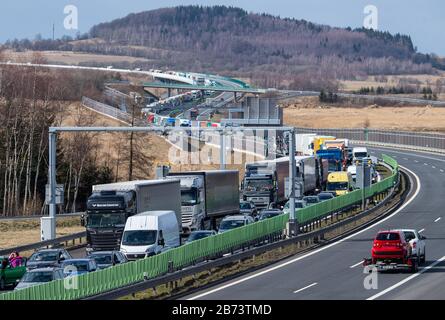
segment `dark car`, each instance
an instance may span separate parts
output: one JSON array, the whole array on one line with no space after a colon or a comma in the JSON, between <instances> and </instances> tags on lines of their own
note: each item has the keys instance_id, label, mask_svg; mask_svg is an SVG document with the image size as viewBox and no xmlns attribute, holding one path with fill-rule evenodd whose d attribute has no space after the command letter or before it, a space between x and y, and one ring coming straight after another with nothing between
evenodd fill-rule
<instances>
[{"instance_id":1,"label":"dark car","mask_svg":"<svg viewBox=\"0 0 445 320\"><path fill-rule=\"evenodd\" d=\"M257 219L257 221L259 221L271 218L283 214L283 211L278 209L265 209L261 211Z\"/></svg>"},{"instance_id":2,"label":"dark car","mask_svg":"<svg viewBox=\"0 0 445 320\"><path fill-rule=\"evenodd\" d=\"M118 251L97 251L89 254L88 258L94 259L96 262L98 269L104 269L119 264L126 263L129 261L126 257L122 252Z\"/></svg>"},{"instance_id":3,"label":"dark car","mask_svg":"<svg viewBox=\"0 0 445 320\"><path fill-rule=\"evenodd\" d=\"M61 267L64 271L64 276L67 277L76 275L80 275L96 271L98 268L95 260L93 259L88 258L85 258L81 259L70 259L63 261Z\"/></svg>"},{"instance_id":4,"label":"dark car","mask_svg":"<svg viewBox=\"0 0 445 320\"><path fill-rule=\"evenodd\" d=\"M64 249L59 248L57 249L44 249L34 252L28 260L25 266L29 269L42 268L53 267L60 267L61 263L65 260L72 259L72 256Z\"/></svg>"},{"instance_id":5,"label":"dark car","mask_svg":"<svg viewBox=\"0 0 445 320\"><path fill-rule=\"evenodd\" d=\"M329 200L335 198L335 195L333 193L329 192L322 192L318 194L318 197L321 202L324 201Z\"/></svg>"},{"instance_id":6,"label":"dark car","mask_svg":"<svg viewBox=\"0 0 445 320\"><path fill-rule=\"evenodd\" d=\"M246 214L252 216L254 216L258 214L257 209L254 203L250 201L241 201L240 204L240 213L242 214Z\"/></svg>"},{"instance_id":7,"label":"dark car","mask_svg":"<svg viewBox=\"0 0 445 320\"><path fill-rule=\"evenodd\" d=\"M210 230L198 230L200 231L195 231L191 232L186 242L187 243L208 237L212 236L217 234L216 231Z\"/></svg>"},{"instance_id":8,"label":"dark car","mask_svg":"<svg viewBox=\"0 0 445 320\"><path fill-rule=\"evenodd\" d=\"M306 196L302 198L304 199L302 200L305 200L307 205L309 206L310 205L316 204L320 202L320 200L318 196Z\"/></svg>"}]
</instances>

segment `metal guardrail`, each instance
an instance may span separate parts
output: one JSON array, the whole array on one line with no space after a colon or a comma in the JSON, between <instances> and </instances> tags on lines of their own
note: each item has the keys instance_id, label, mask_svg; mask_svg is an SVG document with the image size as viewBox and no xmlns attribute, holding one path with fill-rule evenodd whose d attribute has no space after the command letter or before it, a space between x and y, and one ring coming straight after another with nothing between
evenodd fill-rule
<instances>
[{"instance_id":1,"label":"metal guardrail","mask_svg":"<svg viewBox=\"0 0 445 320\"><path fill-rule=\"evenodd\" d=\"M39 249L48 247L57 246L64 243L66 244L71 241L76 241L74 240L79 239L81 244L81 239L86 237L86 233L85 231L77 233L70 235L64 236L51 240L42 241L37 243L29 244L7 249L0 249L0 255L4 255L9 254L14 251L22 252L27 251Z\"/></svg>"},{"instance_id":2,"label":"metal guardrail","mask_svg":"<svg viewBox=\"0 0 445 320\"><path fill-rule=\"evenodd\" d=\"M369 129L355 129L323 128L310 128L296 127L297 133L316 133L322 135L332 135L341 138L349 139L356 142L392 147L402 148L414 150L434 152L441 153L445 153L445 134L435 133L423 133L404 131L392 131Z\"/></svg>"},{"instance_id":3,"label":"metal guardrail","mask_svg":"<svg viewBox=\"0 0 445 320\"><path fill-rule=\"evenodd\" d=\"M120 110L109 105L104 104L94 100L86 97L82 97L82 104L86 107L94 110L106 115L108 115L123 122L127 124L131 122L131 118L129 114Z\"/></svg>"}]
</instances>

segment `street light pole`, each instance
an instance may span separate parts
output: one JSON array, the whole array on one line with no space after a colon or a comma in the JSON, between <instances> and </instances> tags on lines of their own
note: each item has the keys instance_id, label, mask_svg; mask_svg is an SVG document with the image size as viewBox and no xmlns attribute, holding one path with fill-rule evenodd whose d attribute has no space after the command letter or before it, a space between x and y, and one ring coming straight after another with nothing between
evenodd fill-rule
<instances>
[{"instance_id":1,"label":"street light pole","mask_svg":"<svg viewBox=\"0 0 445 320\"><path fill-rule=\"evenodd\" d=\"M295 129L292 128L290 131L289 144L289 173L290 177L289 182L289 206L290 214L289 212L288 235L290 236L296 236L298 233L298 223L295 212L295 195L296 169L295 154L296 138L295 133Z\"/></svg>"},{"instance_id":2,"label":"street light pole","mask_svg":"<svg viewBox=\"0 0 445 320\"><path fill-rule=\"evenodd\" d=\"M51 228L48 241L49 240L55 239L56 235L56 132L49 131L49 169L48 173L49 187L49 215Z\"/></svg>"}]
</instances>

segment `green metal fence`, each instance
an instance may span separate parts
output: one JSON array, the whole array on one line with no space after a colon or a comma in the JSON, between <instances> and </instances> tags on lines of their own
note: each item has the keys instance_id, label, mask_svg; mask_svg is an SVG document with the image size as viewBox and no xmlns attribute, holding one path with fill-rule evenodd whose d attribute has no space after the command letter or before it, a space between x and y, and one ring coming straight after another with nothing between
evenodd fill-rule
<instances>
[{"instance_id":1,"label":"green metal fence","mask_svg":"<svg viewBox=\"0 0 445 320\"><path fill-rule=\"evenodd\" d=\"M212 256L250 242L282 231L286 226L289 216L285 214L229 231L218 235L198 240L155 256L82 275L77 277L77 287L72 285L67 279L54 281L36 286L6 293L0 295L0 300L68 300L79 299L105 292L138 282L142 281L147 278L152 278L168 273L169 262L173 263L173 268L180 268L191 264L197 260ZM358 190L344 195L298 211L297 218L300 223L307 222L358 202L363 194ZM366 197L370 197L392 187L397 182L398 163L393 159L384 155L383 160L394 168L391 176L376 184L366 190Z\"/></svg>"}]
</instances>

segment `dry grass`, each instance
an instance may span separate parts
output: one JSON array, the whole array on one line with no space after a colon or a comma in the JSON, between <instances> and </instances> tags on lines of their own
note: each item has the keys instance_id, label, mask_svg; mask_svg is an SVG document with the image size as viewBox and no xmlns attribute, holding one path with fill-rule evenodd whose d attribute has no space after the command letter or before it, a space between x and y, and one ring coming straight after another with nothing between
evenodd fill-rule
<instances>
[{"instance_id":1,"label":"dry grass","mask_svg":"<svg viewBox=\"0 0 445 320\"><path fill-rule=\"evenodd\" d=\"M76 65L82 63L111 63L109 64L124 62L133 63L138 61L145 62L150 62L151 60L143 58L139 58L127 56L103 55L97 54L81 53L65 51L37 51L45 58L48 63L53 64L63 64ZM8 50L4 53L13 61L31 61L34 51L16 52Z\"/></svg>"},{"instance_id":2,"label":"dry grass","mask_svg":"<svg viewBox=\"0 0 445 320\"><path fill-rule=\"evenodd\" d=\"M0 221L0 249L4 249L18 246L33 243L40 241L40 219L32 219L28 220ZM80 224L80 217L71 217L69 218L58 218L57 223L57 235L58 237L80 232L86 230Z\"/></svg>"},{"instance_id":3,"label":"dry grass","mask_svg":"<svg viewBox=\"0 0 445 320\"><path fill-rule=\"evenodd\" d=\"M377 106L359 107L348 107L337 106L321 105L316 97L298 99L292 103L287 103L284 107L284 120L285 124L301 127L322 128L363 128L367 121L370 128L378 129L397 130L428 131L445 131L445 108L435 108L430 106L422 107L381 107Z\"/></svg>"}]
</instances>

